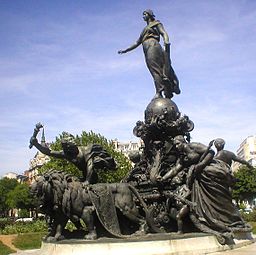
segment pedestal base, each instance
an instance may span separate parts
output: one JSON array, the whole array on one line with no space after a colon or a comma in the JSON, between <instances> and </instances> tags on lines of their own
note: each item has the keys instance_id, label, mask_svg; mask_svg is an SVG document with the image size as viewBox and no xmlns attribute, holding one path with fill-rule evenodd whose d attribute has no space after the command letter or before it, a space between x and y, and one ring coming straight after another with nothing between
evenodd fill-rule
<instances>
[{"instance_id":1,"label":"pedestal base","mask_svg":"<svg viewBox=\"0 0 256 255\"><path fill-rule=\"evenodd\" d=\"M23 252L17 254L45 255L82 255L86 254L99 255L141 255L156 255L187 254L185 255L194 254L198 255L200 254L204 254L232 249L249 244L255 241L251 236L251 238L245 237L246 239L235 240L235 243L231 245L220 245L215 236L198 233L191 234L186 234L182 235L172 234L159 234L149 235L142 237L125 239L117 239L103 238L95 241L75 240L65 240L55 243L49 243L43 242L40 250Z\"/></svg>"}]
</instances>

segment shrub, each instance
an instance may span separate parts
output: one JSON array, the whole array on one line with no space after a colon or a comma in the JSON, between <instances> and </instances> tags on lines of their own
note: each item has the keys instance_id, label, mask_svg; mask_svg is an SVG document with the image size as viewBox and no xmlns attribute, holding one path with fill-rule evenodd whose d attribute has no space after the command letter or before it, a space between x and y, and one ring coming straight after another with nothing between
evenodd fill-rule
<instances>
[{"instance_id":1,"label":"shrub","mask_svg":"<svg viewBox=\"0 0 256 255\"><path fill-rule=\"evenodd\" d=\"M4 229L0 231L1 234L17 234L22 233L41 232L46 232L47 230L47 226L46 222L41 220L36 220L38 221L30 222L17 222L13 224L7 225L6 225Z\"/></svg>"},{"instance_id":2,"label":"shrub","mask_svg":"<svg viewBox=\"0 0 256 255\"><path fill-rule=\"evenodd\" d=\"M11 225L15 223L14 222L12 219L6 218L2 218L0 221L0 234L1 232L7 225Z\"/></svg>"},{"instance_id":3,"label":"shrub","mask_svg":"<svg viewBox=\"0 0 256 255\"><path fill-rule=\"evenodd\" d=\"M76 226L69 220L66 225L65 228L67 230L71 232L75 231L76 230L77 230ZM80 223L83 229L86 230L87 230L87 228L85 224L81 219L80 222Z\"/></svg>"},{"instance_id":4,"label":"shrub","mask_svg":"<svg viewBox=\"0 0 256 255\"><path fill-rule=\"evenodd\" d=\"M65 227L65 229L66 229L71 232L74 232L72 231L76 230L76 228L74 224L70 221L68 221Z\"/></svg>"},{"instance_id":5,"label":"shrub","mask_svg":"<svg viewBox=\"0 0 256 255\"><path fill-rule=\"evenodd\" d=\"M254 208L252 212L247 213L243 212L241 213L242 217L246 220L244 221L251 222L256 222L256 208Z\"/></svg>"},{"instance_id":6,"label":"shrub","mask_svg":"<svg viewBox=\"0 0 256 255\"><path fill-rule=\"evenodd\" d=\"M249 222L253 229L252 230L253 234L256 234L256 222Z\"/></svg>"}]
</instances>

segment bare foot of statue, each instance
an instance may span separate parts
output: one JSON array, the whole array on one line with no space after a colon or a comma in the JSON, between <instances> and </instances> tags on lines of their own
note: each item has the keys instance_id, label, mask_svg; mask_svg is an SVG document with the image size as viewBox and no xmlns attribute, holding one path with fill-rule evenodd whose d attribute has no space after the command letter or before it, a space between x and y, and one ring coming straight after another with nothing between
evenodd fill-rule
<instances>
[{"instance_id":1,"label":"bare foot of statue","mask_svg":"<svg viewBox=\"0 0 256 255\"><path fill-rule=\"evenodd\" d=\"M178 85L175 85L173 88L173 90L176 94L180 94L181 92Z\"/></svg>"},{"instance_id":2,"label":"bare foot of statue","mask_svg":"<svg viewBox=\"0 0 256 255\"><path fill-rule=\"evenodd\" d=\"M153 99L162 98L162 96L160 92L157 92L154 97Z\"/></svg>"}]
</instances>

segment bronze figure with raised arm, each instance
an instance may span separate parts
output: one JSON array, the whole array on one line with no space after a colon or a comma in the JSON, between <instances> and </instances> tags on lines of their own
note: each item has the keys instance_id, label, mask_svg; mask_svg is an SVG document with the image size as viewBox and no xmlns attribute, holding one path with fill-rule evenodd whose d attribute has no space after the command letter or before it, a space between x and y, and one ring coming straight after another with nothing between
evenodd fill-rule
<instances>
[{"instance_id":1,"label":"bronze figure with raised arm","mask_svg":"<svg viewBox=\"0 0 256 255\"><path fill-rule=\"evenodd\" d=\"M171 65L170 54L170 46L169 37L167 33L164 28L163 24L158 20L156 20L152 10L145 10L143 13L143 18L147 24L141 33L139 39L132 45L126 49L117 51L120 55L128 52L136 48L142 43L146 63L149 70L154 80L156 92L155 99L163 96L162 94L163 92L166 98L173 98L173 93L180 94L179 83L178 79ZM162 36L164 43L165 49L163 50L159 42L160 40L160 36Z\"/></svg>"},{"instance_id":2,"label":"bronze figure with raised arm","mask_svg":"<svg viewBox=\"0 0 256 255\"><path fill-rule=\"evenodd\" d=\"M56 151L52 150L44 144L40 144L37 139L36 136L42 126L40 123L38 123L32 136L30 140L30 149L33 145L41 152L46 155L61 159L65 159L73 164L82 172L83 176L83 181L87 184L92 184L97 183L98 179L97 170L102 169L112 170L116 169L116 164L114 160L102 146L97 144L90 144L86 146L78 146L76 145L74 136L64 131L61 141L62 149L61 151Z\"/></svg>"}]
</instances>

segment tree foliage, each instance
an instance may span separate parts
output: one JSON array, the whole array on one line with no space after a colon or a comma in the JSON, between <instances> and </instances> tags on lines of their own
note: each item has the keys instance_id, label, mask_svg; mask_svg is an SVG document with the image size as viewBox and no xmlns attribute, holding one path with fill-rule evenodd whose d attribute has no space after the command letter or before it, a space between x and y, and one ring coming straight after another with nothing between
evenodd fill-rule
<instances>
[{"instance_id":1,"label":"tree foliage","mask_svg":"<svg viewBox=\"0 0 256 255\"><path fill-rule=\"evenodd\" d=\"M103 136L99 134L94 133L93 131L87 132L83 131L81 135L75 137L76 144L79 146L85 146L91 144L100 144L115 160L117 164L117 171L98 171L99 177L99 182L119 182L128 172L132 168L131 163L129 159L122 153L115 150L114 146L113 141L109 140ZM62 159L58 159L51 157L50 161L43 165L40 171L42 173L50 169L62 170L70 173L81 178L82 174L74 165L67 161ZM62 150L61 144L61 140L63 136L62 132L51 145L51 150Z\"/></svg>"},{"instance_id":2,"label":"tree foliage","mask_svg":"<svg viewBox=\"0 0 256 255\"><path fill-rule=\"evenodd\" d=\"M11 209L17 208L22 209L29 209L34 207L36 202L32 197L29 191L29 187L28 184L24 183L25 184L21 184L15 179L4 178L0 179L0 214L4 216L8 216L8 211Z\"/></svg>"},{"instance_id":3,"label":"tree foliage","mask_svg":"<svg viewBox=\"0 0 256 255\"><path fill-rule=\"evenodd\" d=\"M29 209L34 207L34 203L35 203L32 196L29 191L29 188L28 184L24 183L25 184L19 184L12 190L7 194L7 197L6 202L9 207L10 208Z\"/></svg>"},{"instance_id":4,"label":"tree foliage","mask_svg":"<svg viewBox=\"0 0 256 255\"><path fill-rule=\"evenodd\" d=\"M238 171L234 173L234 175L237 180L234 187L233 192L233 197L237 202L245 200L247 200L250 202L252 201L255 196L256 198L256 168L249 168L246 166L241 166L238 170Z\"/></svg>"},{"instance_id":5,"label":"tree foliage","mask_svg":"<svg viewBox=\"0 0 256 255\"><path fill-rule=\"evenodd\" d=\"M9 192L10 192L18 185L18 181L15 179L10 179L5 177L5 178L0 179L0 214L4 215L5 216L7 215L8 211L10 208L7 202L7 197Z\"/></svg>"}]
</instances>

